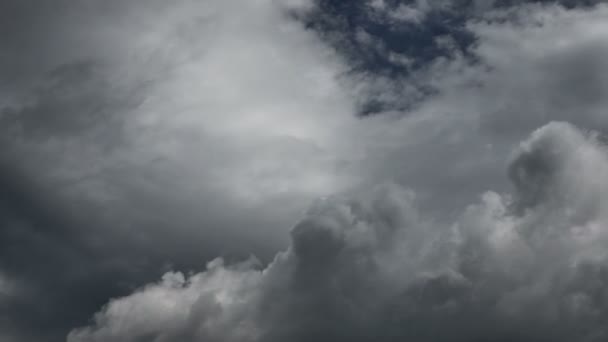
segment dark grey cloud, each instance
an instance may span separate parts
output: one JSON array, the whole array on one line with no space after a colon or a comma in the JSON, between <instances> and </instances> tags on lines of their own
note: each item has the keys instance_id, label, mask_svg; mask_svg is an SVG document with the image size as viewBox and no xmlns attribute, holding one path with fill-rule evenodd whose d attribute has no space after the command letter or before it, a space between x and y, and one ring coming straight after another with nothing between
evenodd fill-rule
<instances>
[{"instance_id":1,"label":"dark grey cloud","mask_svg":"<svg viewBox=\"0 0 608 342\"><path fill-rule=\"evenodd\" d=\"M304 66L298 70L287 68L294 76L267 80L262 87L259 82L268 75L264 70L247 75L233 74L232 79L245 80L248 76L259 92L247 98L239 90L237 100L221 98L224 90L234 91L235 81L226 78L229 68L251 69L247 59L224 62L224 58L245 53L252 47L231 32L243 26L255 37L287 22L280 9L266 4L250 6L262 14L236 23L226 21L234 6L214 3L210 11L197 1L186 1L170 6L137 2L62 2L36 2L3 3L3 32L2 88L0 100L0 184L3 190L0 202L0 338L12 341L62 341L71 328L86 323L90 315L109 298L128 293L136 286L154 279L171 267L199 269L202 261L221 255L238 260L254 252L265 260L272 256L288 235L283 230L295 220L301 204L318 194L316 166L325 161L310 154L317 151L303 137L281 138L281 125L267 136L239 139L237 133L258 129L247 125L230 134L232 120L228 117L224 124L211 121L217 114L233 116L245 110L260 111L272 99L278 114L300 115L298 101L319 108L324 101L312 92L305 100L299 98L300 77L312 71L322 84L326 66L318 56L315 40L295 29L293 44L306 43L306 53L281 44L265 37L270 47L279 46L279 55L293 52ZM197 34L207 27L205 16L217 17L227 40ZM310 167L305 176L294 163L282 163L286 155L294 155L296 150ZM220 55L195 55L208 44L215 44ZM282 103L275 101L273 89L285 89ZM284 133L298 135L298 122ZM205 68L219 72L213 80ZM284 210L273 209L279 201ZM198 66L204 68L189 78ZM261 19L266 24L256 28Z\"/></svg>"},{"instance_id":2,"label":"dark grey cloud","mask_svg":"<svg viewBox=\"0 0 608 342\"><path fill-rule=\"evenodd\" d=\"M601 174L605 158L597 141L606 130L605 108L606 6L589 3L545 2L409 1L310 2L305 0L244 2L181 0L177 2L65 1L6 1L0 4L0 209L0 339L11 341L62 341L71 329L91 323L91 327L72 331L71 340L129 341L138 340L365 340L402 338L484 340L601 340L604 309L601 288L605 279L601 230L605 191ZM553 119L600 131L596 138L565 124L553 124L538 131L517 150L520 140ZM192 275L166 274L162 282L135 290L171 269L193 271ZM303 210L318 197L331 196L315 205L303 221ZM201 273L205 261L221 255L226 262L214 261ZM262 260L235 264L252 253Z\"/></svg>"},{"instance_id":3,"label":"dark grey cloud","mask_svg":"<svg viewBox=\"0 0 608 342\"><path fill-rule=\"evenodd\" d=\"M390 183L353 199L332 198L316 204L291 233L291 246L262 271L254 262L227 266L219 259L209 264L206 272L187 276L180 273L167 273L161 282L148 285L129 296L113 300L96 315L93 326L72 331L67 341L169 341L179 339L186 341L305 341L309 340L354 341L415 339L421 341L601 341L606 338L605 319L607 308L603 288L607 282L605 260L605 209L608 184L596 176L608 168L606 149L591 135L585 135L569 124L552 123L534 132L518 149L511 167L517 192L511 196L489 192L483 195L480 202L469 206L454 224L442 225L420 216L412 192ZM538 193L537 187L547 196L541 196L533 203L520 201ZM512 211L522 205L526 211Z\"/></svg>"}]
</instances>

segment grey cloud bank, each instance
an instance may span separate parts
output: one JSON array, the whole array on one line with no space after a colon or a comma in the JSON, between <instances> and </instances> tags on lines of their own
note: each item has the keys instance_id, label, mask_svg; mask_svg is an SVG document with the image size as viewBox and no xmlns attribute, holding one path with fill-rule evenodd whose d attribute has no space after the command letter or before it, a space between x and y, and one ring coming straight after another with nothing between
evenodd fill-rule
<instances>
[{"instance_id":1,"label":"grey cloud bank","mask_svg":"<svg viewBox=\"0 0 608 342\"><path fill-rule=\"evenodd\" d=\"M603 144L606 130L608 7L593 1L579 7L563 2L358 1L255 1L67 1L6 1L0 5L0 191L0 339L12 342L63 341L70 330L69 341L297 341L304 340L537 341L599 341L606 338L604 327L606 160ZM308 26L312 15L331 21L337 30ZM408 49L394 50L399 31ZM252 253L261 259L238 264ZM346 39L358 38L354 49Z\"/></svg>"},{"instance_id":2,"label":"grey cloud bank","mask_svg":"<svg viewBox=\"0 0 608 342\"><path fill-rule=\"evenodd\" d=\"M310 340L353 341L383 340L454 341L601 341L607 339L606 322L606 264L608 181L600 176L608 170L608 153L593 134L584 134L567 123L551 123L532 134L518 149L510 168L516 191L510 196L489 192L483 195L480 202L467 207L455 224L444 226L423 217L417 212L414 193L393 184L378 187L354 199L329 198L314 205L303 220L292 229L289 249L278 254L268 267L261 269L254 261L226 266L221 259L210 262L205 272L186 276L173 272L165 274L161 282L151 284L126 297L114 299L96 315L94 326L71 331L68 341L256 341L306 341Z\"/></svg>"}]
</instances>

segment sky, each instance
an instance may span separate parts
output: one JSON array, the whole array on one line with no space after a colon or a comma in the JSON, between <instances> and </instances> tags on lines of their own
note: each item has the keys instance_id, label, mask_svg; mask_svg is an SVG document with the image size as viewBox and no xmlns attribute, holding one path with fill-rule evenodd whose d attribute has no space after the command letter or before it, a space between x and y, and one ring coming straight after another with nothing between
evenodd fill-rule
<instances>
[{"instance_id":1,"label":"sky","mask_svg":"<svg viewBox=\"0 0 608 342\"><path fill-rule=\"evenodd\" d=\"M437 0L3 0L0 4L0 342L296 342L305 341L530 342L592 342L608 340L608 78L608 5L603 1Z\"/></svg>"}]
</instances>

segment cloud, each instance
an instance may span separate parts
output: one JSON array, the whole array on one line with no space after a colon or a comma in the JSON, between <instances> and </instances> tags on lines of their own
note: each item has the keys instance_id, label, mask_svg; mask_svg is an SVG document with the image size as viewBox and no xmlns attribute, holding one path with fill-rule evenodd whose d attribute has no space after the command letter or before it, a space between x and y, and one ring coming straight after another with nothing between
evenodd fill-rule
<instances>
[{"instance_id":1,"label":"cloud","mask_svg":"<svg viewBox=\"0 0 608 342\"><path fill-rule=\"evenodd\" d=\"M0 68L13 74L20 86L7 84L0 90L0 186L0 271L28 285L0 308L0 316L10 316L9 328L22 333L21 339L62 340L68 327L83 324L90 313L110 297L129 292L132 287L154 279L170 265L192 266L217 255L240 257L253 251L268 258L287 240L286 228L296 220L305 204L313 198L334 192L353 182L341 151L351 148L333 133L357 124L348 92L339 81L345 65L339 56L291 16L309 8L309 2L205 2L184 0L170 5L159 2L63 2L28 10L26 4L4 5L18 20L10 30L24 34L23 39L2 40L8 47ZM28 56L47 56L37 65ZM53 308L63 306L63 314L54 313Z\"/></svg>"},{"instance_id":2,"label":"cloud","mask_svg":"<svg viewBox=\"0 0 608 342\"><path fill-rule=\"evenodd\" d=\"M539 296L547 284L556 283L547 298L580 290L583 295L571 300L585 312L597 309L584 303L602 296L567 280L602 278L597 263L570 269L563 279L553 275L567 258L601 258L602 248L584 239L601 231L604 186L598 175L605 162L596 144L604 132L604 25L607 7L566 8L555 4L480 6L461 11L453 2L430 9L422 1L415 4L426 14L418 24L396 28L393 21L374 21L355 4L346 9L305 1L269 1L239 2L182 0L168 5L164 2L112 1L75 3L69 0L37 6L3 3L0 12L20 20L0 20L13 34L0 39L7 52L0 55L0 72L10 76L0 82L0 226L0 270L22 287L0 306L1 330L27 332L31 340L63 340L66 329L86 324L86 318L109 298L123 296L170 269L200 270L205 260L222 255L227 261L210 264L207 274L171 275L130 297L114 300L100 313L98 325L73 333L71 338L193 338L247 340L326 336L365 338L382 328L386 335L428 334L487 334L461 328L483 325L509 336L535 311L539 337L556 322L545 316L562 315L563 300L550 310ZM598 138L587 137L565 124L553 124L538 132L522 146L505 172L504 164L511 150L532 130L552 120L570 121L583 129L598 129ZM289 236L287 229L300 219L310 200L338 193L345 197L320 202ZM373 63L361 64L352 49L339 49L352 38ZM123 319L132 306L155 325ZM236 266L231 261L254 252L263 261ZM495 316L482 316L494 302L508 294ZM319 14L342 33L306 20ZM433 332L424 318L447 325L445 332ZM488 189L496 190L468 209L462 208ZM291 246L267 268L262 265L287 244ZM243 326L230 337L225 336L226 326ZM220 285L227 287L220 304L215 303ZM577 238L561 236L562 229L577 231ZM579 326L594 332L593 318ZM582 251L576 243L589 247L586 255L571 256ZM388 180L396 184L365 191ZM384 58L404 68L385 67ZM345 326L334 327L329 324L337 317ZM554 241L540 247L546 235ZM511 197L501 194L512 186ZM408 322L421 327L415 333Z\"/></svg>"},{"instance_id":3,"label":"cloud","mask_svg":"<svg viewBox=\"0 0 608 342\"><path fill-rule=\"evenodd\" d=\"M160 282L148 285L129 296L112 300L96 315L94 325L71 331L67 341L168 341L179 339L186 341L301 341L313 339L339 341L416 339L420 341L522 340L563 341L599 341L606 338L605 319L606 252L602 246L608 237L606 210L608 203L608 184L600 175L608 166L608 152L592 133L586 134L565 123L551 123L534 132L517 150L510 168L516 191L512 196L486 192L480 202L469 206L452 225L440 225L421 216L416 207L414 193L393 184L378 187L353 199L333 198L317 203L291 233L291 244L287 250L278 254L268 267L260 269L254 261L227 266L219 259L209 263L205 272L186 276L178 272L167 273Z\"/></svg>"},{"instance_id":4,"label":"cloud","mask_svg":"<svg viewBox=\"0 0 608 342\"><path fill-rule=\"evenodd\" d=\"M433 1L421 0L406 2L392 2L388 5L386 0L370 0L367 5L374 12L374 16L380 16L375 20L385 19L398 30L401 26L409 24L414 25L420 24L425 21L430 13L450 10L454 7L458 7L455 1Z\"/></svg>"},{"instance_id":5,"label":"cloud","mask_svg":"<svg viewBox=\"0 0 608 342\"><path fill-rule=\"evenodd\" d=\"M603 27L607 14L605 5L569 9L554 3L540 4L521 4L511 7L495 8L468 18L464 25L475 40L464 52L450 41L450 35L436 38L437 43L443 44L449 53L430 60L423 68L403 77L384 78L368 73L369 82L381 97L384 109L377 112L376 116L400 115L402 119L397 123L392 123L377 140L392 139L393 144L387 142L382 150L371 154L370 161L366 164L375 179L392 179L401 184L410 184L426 204L426 198L432 198L426 207L438 208L438 215L456 210L478 193L490 188L505 191L511 186L504 180L504 161L510 150L532 130L553 120L570 122L584 129L598 129L602 134L606 131L603 95L607 93L603 79L606 53L598 42L603 35ZM420 96L411 96L407 90L413 82L416 88L428 89ZM404 111L402 100L411 104ZM444 168L450 164L449 172ZM444 196L433 196L439 192Z\"/></svg>"},{"instance_id":6,"label":"cloud","mask_svg":"<svg viewBox=\"0 0 608 342\"><path fill-rule=\"evenodd\" d=\"M605 106L603 94L607 91L604 74L597 71L606 69L605 57L607 53L599 42L606 36L605 18L608 12L605 4L586 9L570 10L554 5L541 6L527 5L513 11L502 11L488 16L489 20L472 23L470 27L480 39L474 51L491 70L482 77L483 85L480 100L486 100L482 104L487 111L482 120L484 126L501 134L519 134L550 119L567 120L585 127L606 129L606 121L602 111ZM499 24L497 22L510 16L512 20Z\"/></svg>"}]
</instances>

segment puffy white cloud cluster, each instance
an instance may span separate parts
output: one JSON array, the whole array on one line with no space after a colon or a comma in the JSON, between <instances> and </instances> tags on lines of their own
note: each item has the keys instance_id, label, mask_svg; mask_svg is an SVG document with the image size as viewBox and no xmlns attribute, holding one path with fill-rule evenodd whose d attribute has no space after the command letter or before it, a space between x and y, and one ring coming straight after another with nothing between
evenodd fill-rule
<instances>
[{"instance_id":1,"label":"puffy white cloud cluster","mask_svg":"<svg viewBox=\"0 0 608 342\"><path fill-rule=\"evenodd\" d=\"M96 316L92 326L71 331L69 342L192 341L371 341L392 341L413 339L419 341L602 341L608 338L606 319L608 312L608 255L605 247L608 242L608 181L604 176L608 170L608 153L595 134L582 132L567 123L551 123L535 131L517 150L509 169L516 191L510 196L489 192L483 195L480 202L469 206L453 224L442 224L426 218L417 211L414 193L393 184L378 187L353 199L331 198L317 202L291 232L291 246L264 269L253 261L235 265L224 265L221 259L209 263L206 272L186 276L181 273L167 273L159 283L151 284L126 297L112 300Z\"/></svg>"},{"instance_id":2,"label":"puffy white cloud cluster","mask_svg":"<svg viewBox=\"0 0 608 342\"><path fill-rule=\"evenodd\" d=\"M492 8L473 14L464 24L475 41L462 53L448 35L437 37L437 42L453 53L439 57L406 78L385 79L369 77L375 82L368 82L386 101L401 104L401 100L416 103L410 111L387 111L377 116L399 115L403 118L383 127L374 140L387 142L371 154L364 167L371 169L375 179L390 178L401 184L410 184L425 202L428 194L433 198L430 206L444 210L459 209L463 202L470 202L473 196L490 188L504 191L508 185L504 180L504 161L510 150L531 131L551 121L567 121L583 129L594 129L604 132L608 129L605 115L607 87L608 53L600 42L608 39L607 22L608 6L601 4L584 8L569 9L554 3L523 3L512 7ZM422 84L436 91L421 98L409 95L408 86L413 83ZM370 41L381 40L375 36Z\"/></svg>"}]
</instances>

